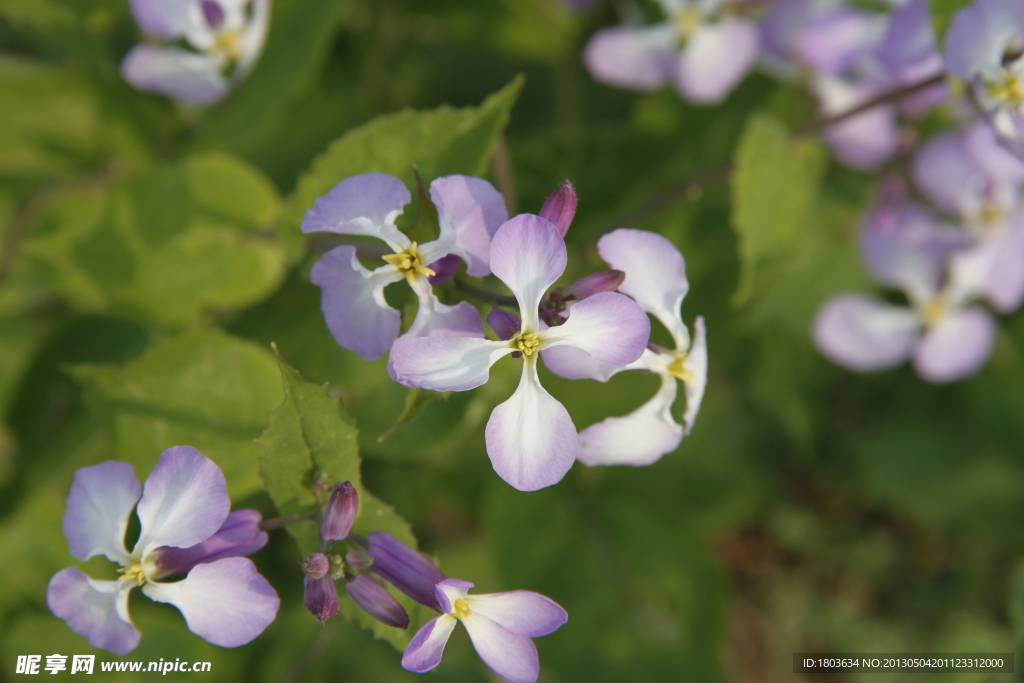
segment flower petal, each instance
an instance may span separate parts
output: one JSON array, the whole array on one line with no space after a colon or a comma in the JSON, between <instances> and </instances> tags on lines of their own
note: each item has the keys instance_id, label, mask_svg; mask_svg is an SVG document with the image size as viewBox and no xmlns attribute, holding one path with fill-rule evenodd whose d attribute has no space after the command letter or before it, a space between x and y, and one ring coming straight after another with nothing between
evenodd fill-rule
<instances>
[{"instance_id":1,"label":"flower petal","mask_svg":"<svg viewBox=\"0 0 1024 683\"><path fill-rule=\"evenodd\" d=\"M368 553L373 561L370 569L375 573L400 591L417 601L434 609L441 610L441 606L436 595L436 585L446 579L444 573L425 556L402 543L389 534L378 531L370 534L368 538L369 544Z\"/></svg>"},{"instance_id":2,"label":"flower petal","mask_svg":"<svg viewBox=\"0 0 1024 683\"><path fill-rule=\"evenodd\" d=\"M969 80L976 74L990 74L1000 68L1005 49L1024 35L1024 6L1015 0L977 0L954 16L946 36L946 64L951 74L962 80Z\"/></svg>"},{"instance_id":3,"label":"flower petal","mask_svg":"<svg viewBox=\"0 0 1024 683\"><path fill-rule=\"evenodd\" d=\"M197 14L198 4L193 0L130 0L130 9L137 24L147 33L166 40L178 38L184 35L190 26L200 18Z\"/></svg>"},{"instance_id":4,"label":"flower petal","mask_svg":"<svg viewBox=\"0 0 1024 683\"><path fill-rule=\"evenodd\" d=\"M555 345L569 345L587 352L598 361L612 365L626 365L638 359L642 354L650 338L650 320L640 307L626 296L612 292L602 292L575 303L569 310L569 317L563 325L550 328L541 334L542 348Z\"/></svg>"},{"instance_id":5,"label":"flower petal","mask_svg":"<svg viewBox=\"0 0 1024 683\"><path fill-rule=\"evenodd\" d=\"M430 186L431 198L437 209L440 226L440 235L437 242L423 245L424 254L430 260L441 257L440 253L434 256L432 247L436 244L445 254L454 253L467 262L467 274L474 276L483 276L490 273L489 259L491 238L502 224L508 220L508 213L503 196L488 181L478 178L460 175L453 175L435 179Z\"/></svg>"},{"instance_id":6,"label":"flower petal","mask_svg":"<svg viewBox=\"0 0 1024 683\"><path fill-rule=\"evenodd\" d=\"M446 578L435 585L435 595L442 612L449 613L453 613L454 609L453 605L457 600L466 598L468 591L474 587L474 583L458 579Z\"/></svg>"},{"instance_id":7,"label":"flower petal","mask_svg":"<svg viewBox=\"0 0 1024 683\"><path fill-rule=\"evenodd\" d=\"M507 482L519 490L532 491L554 484L561 480L572 466L577 451L577 433L570 417L563 405L548 394L541 385L537 376L536 357L525 358L522 378L516 391L511 398L494 409L486 426L485 435L488 455L496 472Z\"/></svg>"},{"instance_id":8,"label":"flower petal","mask_svg":"<svg viewBox=\"0 0 1024 683\"><path fill-rule=\"evenodd\" d=\"M860 11L845 7L839 7L815 20L802 31L795 47L801 59L815 71L836 75L844 73L863 60L880 42L885 32L887 20L880 15Z\"/></svg>"},{"instance_id":9,"label":"flower petal","mask_svg":"<svg viewBox=\"0 0 1024 683\"><path fill-rule=\"evenodd\" d=\"M128 581L96 581L74 568L66 568L52 577L47 588L47 604L54 615L66 621L73 630L83 636L95 647L105 649L119 655L124 655L136 647L141 637L140 633L134 626L128 614L128 593L135 583Z\"/></svg>"},{"instance_id":10,"label":"flower petal","mask_svg":"<svg viewBox=\"0 0 1024 683\"><path fill-rule=\"evenodd\" d=\"M404 278L395 266L383 266L370 272L359 262L355 246L340 246L326 253L312 269L311 280L322 289L322 308L327 326L336 340L342 347L355 352L366 360L375 360L386 353L397 337L401 326L401 314L386 303L383 288Z\"/></svg>"},{"instance_id":11,"label":"flower petal","mask_svg":"<svg viewBox=\"0 0 1024 683\"><path fill-rule=\"evenodd\" d=\"M824 135L825 139L835 156L846 165L859 170L870 171L875 170L889 160L899 148L899 131L896 120L896 109L890 105L879 105L865 112L828 127ZM864 103L881 92L876 85L865 82L855 82L822 75L815 79L813 86L824 116L831 116Z\"/></svg>"},{"instance_id":12,"label":"flower petal","mask_svg":"<svg viewBox=\"0 0 1024 683\"><path fill-rule=\"evenodd\" d=\"M746 75L756 62L759 50L759 31L754 23L744 19L729 17L716 23L703 25L694 33L679 56L674 75L676 87L685 97L694 102L705 104L716 104L722 101Z\"/></svg>"},{"instance_id":13,"label":"flower petal","mask_svg":"<svg viewBox=\"0 0 1024 683\"><path fill-rule=\"evenodd\" d=\"M411 199L409 191L401 180L393 176L381 173L366 173L344 179L330 191L316 200L313 207L306 213L301 228L303 233L322 231L342 234L372 236L382 239L397 252L411 244L408 238L393 224Z\"/></svg>"},{"instance_id":14,"label":"flower petal","mask_svg":"<svg viewBox=\"0 0 1024 683\"><path fill-rule=\"evenodd\" d=\"M945 383L965 378L978 372L991 354L996 334L996 325L990 313L978 306L956 311L946 316L936 325L925 333L914 353L914 367L925 380L937 383Z\"/></svg>"},{"instance_id":15,"label":"flower petal","mask_svg":"<svg viewBox=\"0 0 1024 683\"><path fill-rule=\"evenodd\" d=\"M562 607L546 596L527 590L517 590L508 592L468 596L466 599L473 614L486 617L508 631L522 636L537 637L546 635L554 631L567 622L569 616Z\"/></svg>"},{"instance_id":16,"label":"flower petal","mask_svg":"<svg viewBox=\"0 0 1024 683\"><path fill-rule=\"evenodd\" d=\"M441 303L433 292L427 278L417 278L413 288L419 299L419 305L415 319L407 332L402 336L411 338L426 337L452 338L465 337L484 338L484 328L479 311L471 303L464 301L452 306Z\"/></svg>"},{"instance_id":17,"label":"flower petal","mask_svg":"<svg viewBox=\"0 0 1024 683\"><path fill-rule=\"evenodd\" d=\"M201 106L214 104L228 93L228 82L222 73L225 63L221 57L187 51L176 46L162 47L141 44L134 47L126 56L121 66L122 76L136 89L156 93Z\"/></svg>"},{"instance_id":18,"label":"flower petal","mask_svg":"<svg viewBox=\"0 0 1024 683\"><path fill-rule=\"evenodd\" d=\"M277 594L248 558L234 557L195 566L182 581L171 583L146 583L142 591L153 600L172 604L182 612L190 630L211 643L223 647L237 647L252 641L275 619L280 603Z\"/></svg>"},{"instance_id":19,"label":"flower petal","mask_svg":"<svg viewBox=\"0 0 1024 683\"><path fill-rule=\"evenodd\" d=\"M908 359L920 335L917 314L910 309L891 305L871 297L855 294L836 295L819 310L813 325L813 337L820 351L836 363L853 370L863 372L877 371L897 366Z\"/></svg>"},{"instance_id":20,"label":"flower petal","mask_svg":"<svg viewBox=\"0 0 1024 683\"><path fill-rule=\"evenodd\" d=\"M478 655L497 675L513 683L534 683L539 675L539 660L536 647L529 637L510 632L493 621L480 615L472 614L463 620Z\"/></svg>"},{"instance_id":21,"label":"flower petal","mask_svg":"<svg viewBox=\"0 0 1024 683\"><path fill-rule=\"evenodd\" d=\"M402 337L394 343L390 358L397 380L404 385L437 391L465 391L487 383L491 366L501 357L512 353L514 349L508 343L468 337L456 338L414 338Z\"/></svg>"},{"instance_id":22,"label":"flower petal","mask_svg":"<svg viewBox=\"0 0 1024 683\"><path fill-rule=\"evenodd\" d=\"M636 27L622 26L601 30L594 34L585 48L583 59L593 78L603 83L622 88L641 91L652 91L661 87L668 79L676 49L677 36L674 28L665 23L651 27Z\"/></svg>"},{"instance_id":23,"label":"flower petal","mask_svg":"<svg viewBox=\"0 0 1024 683\"><path fill-rule=\"evenodd\" d=\"M593 379L598 381L605 382L620 371L634 368L635 363L625 366L602 363L598 361L589 353L573 346L562 345L545 348L540 352L546 366L555 374L566 379Z\"/></svg>"},{"instance_id":24,"label":"flower petal","mask_svg":"<svg viewBox=\"0 0 1024 683\"><path fill-rule=\"evenodd\" d=\"M451 633L457 622L457 618L448 614L444 614L430 621L419 630L408 645L402 657L402 665L406 670L421 673L431 670L440 664L444 648Z\"/></svg>"},{"instance_id":25,"label":"flower petal","mask_svg":"<svg viewBox=\"0 0 1024 683\"><path fill-rule=\"evenodd\" d=\"M141 487L130 464L116 461L105 462L77 470L67 501L67 508L63 520L63 530L70 546L71 554L77 559L84 561L101 553L112 561L124 565L128 563L128 554L124 547L124 538L129 518L141 494Z\"/></svg>"},{"instance_id":26,"label":"flower petal","mask_svg":"<svg viewBox=\"0 0 1024 683\"><path fill-rule=\"evenodd\" d=\"M158 463L146 481L137 511L141 524L141 534L136 546L144 559L155 547L164 546L187 548L207 540L216 533L227 518L230 510L230 502L223 473L215 463L195 449L188 446L176 446L163 451Z\"/></svg>"},{"instance_id":27,"label":"flower petal","mask_svg":"<svg viewBox=\"0 0 1024 683\"><path fill-rule=\"evenodd\" d=\"M509 340L516 336L519 332L522 326L522 322L518 315L512 313L504 310L495 308L487 316L487 322L497 336L502 340Z\"/></svg>"},{"instance_id":28,"label":"flower petal","mask_svg":"<svg viewBox=\"0 0 1024 683\"><path fill-rule=\"evenodd\" d=\"M687 359L684 363L684 369L689 373L689 378L685 381L686 407L683 417L683 422L687 436L691 433L704 396L707 382L707 364L708 364L705 322L702 316L698 316L695 321L695 329L696 333L692 345L689 350Z\"/></svg>"},{"instance_id":29,"label":"flower petal","mask_svg":"<svg viewBox=\"0 0 1024 683\"><path fill-rule=\"evenodd\" d=\"M268 534L259 527L262 517L259 511L252 509L242 509L230 513L216 533L201 543L188 548L158 548L155 552L159 553L156 565L162 578L188 572L193 567L198 564L211 562L228 557L245 556L255 552L264 547L268 541Z\"/></svg>"},{"instance_id":30,"label":"flower petal","mask_svg":"<svg viewBox=\"0 0 1024 683\"><path fill-rule=\"evenodd\" d=\"M557 228L547 220L531 214L519 214L503 224L496 233L491 245L491 268L495 275L504 282L515 295L520 306L524 332L535 332L539 330L538 308L545 291L563 274L567 260L567 254L564 242Z\"/></svg>"},{"instance_id":31,"label":"flower petal","mask_svg":"<svg viewBox=\"0 0 1024 683\"><path fill-rule=\"evenodd\" d=\"M242 78L251 71L263 50L269 31L271 0L253 0L251 4L252 8L252 15L241 36L240 41L241 56L235 71L232 75L235 80Z\"/></svg>"}]
</instances>

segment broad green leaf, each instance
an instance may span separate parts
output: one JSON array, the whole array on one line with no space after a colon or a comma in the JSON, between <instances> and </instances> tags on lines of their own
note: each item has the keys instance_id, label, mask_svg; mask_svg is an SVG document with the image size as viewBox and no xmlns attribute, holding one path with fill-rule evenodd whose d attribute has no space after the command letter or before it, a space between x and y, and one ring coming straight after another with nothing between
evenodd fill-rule
<instances>
[{"instance_id":1,"label":"broad green leaf","mask_svg":"<svg viewBox=\"0 0 1024 683\"><path fill-rule=\"evenodd\" d=\"M732 223L738 237L741 268L740 280L732 301L734 306L742 306L770 272L798 257L804 250L825 159L820 143L812 141L794 141L777 120L761 115L750 117L736 153L734 173L731 182L733 197Z\"/></svg>"},{"instance_id":2,"label":"broad green leaf","mask_svg":"<svg viewBox=\"0 0 1024 683\"><path fill-rule=\"evenodd\" d=\"M367 491L361 480L356 426L339 399L330 396L328 385L320 386L307 383L277 355L285 401L271 414L269 426L257 441L265 453L260 459L260 472L268 492L282 517L316 510L317 500L312 488L314 483L351 481L359 492L361 508L352 532L364 536L375 531L385 531L415 549L416 543L409 526L394 510ZM342 594L341 612L401 650L409 643L412 633L386 626L371 617ZM288 526L303 557L320 550L319 527L313 521ZM418 622L419 605L404 596L396 594L410 616L414 627Z\"/></svg>"},{"instance_id":3,"label":"broad green leaf","mask_svg":"<svg viewBox=\"0 0 1024 683\"><path fill-rule=\"evenodd\" d=\"M216 462L224 472L233 499L259 491L258 461L259 449L253 441L265 426L266 414L282 400L277 371L271 353L257 345L212 330L198 330L167 339L123 367L103 365L77 365L68 371L86 387L88 400L110 430L113 443L111 458L135 463L142 477L153 467L163 449L178 445L191 445Z\"/></svg>"},{"instance_id":4,"label":"broad green leaf","mask_svg":"<svg viewBox=\"0 0 1024 683\"><path fill-rule=\"evenodd\" d=\"M972 0L928 0L932 15L932 23L940 45L944 45L945 37L946 33L955 14L972 3Z\"/></svg>"}]
</instances>

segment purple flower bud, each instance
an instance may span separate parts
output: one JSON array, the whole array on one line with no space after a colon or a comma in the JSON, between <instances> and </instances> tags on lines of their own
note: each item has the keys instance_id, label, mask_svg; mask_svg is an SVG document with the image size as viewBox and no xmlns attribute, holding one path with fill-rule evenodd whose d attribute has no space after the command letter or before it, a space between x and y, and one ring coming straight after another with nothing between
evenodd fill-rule
<instances>
[{"instance_id":1,"label":"purple flower bud","mask_svg":"<svg viewBox=\"0 0 1024 683\"><path fill-rule=\"evenodd\" d=\"M386 532L379 532L370 533L368 554L374 559L371 571L392 584L400 591L418 602L439 611L440 605L435 593L435 585L446 578L442 571L423 555L405 545Z\"/></svg>"},{"instance_id":2,"label":"purple flower bud","mask_svg":"<svg viewBox=\"0 0 1024 683\"><path fill-rule=\"evenodd\" d=\"M265 546L268 540L268 534L259 528L262 517L256 509L242 509L230 513L216 533L205 541L187 548L163 547L155 550L159 555L156 561L160 579L189 572L195 565L210 563L223 558L245 556L255 552Z\"/></svg>"},{"instance_id":3,"label":"purple flower bud","mask_svg":"<svg viewBox=\"0 0 1024 683\"><path fill-rule=\"evenodd\" d=\"M201 8L207 23L212 29L216 30L220 28L224 21L225 15L224 11L220 4L214 0L201 0Z\"/></svg>"},{"instance_id":4,"label":"purple flower bud","mask_svg":"<svg viewBox=\"0 0 1024 683\"><path fill-rule=\"evenodd\" d=\"M338 614L339 605L338 596L334 580L326 576L318 578L308 575L304 579L304 599L305 605L309 612L322 622Z\"/></svg>"},{"instance_id":5,"label":"purple flower bud","mask_svg":"<svg viewBox=\"0 0 1024 683\"><path fill-rule=\"evenodd\" d=\"M351 598L370 615L385 624L397 628L406 629L409 624L409 617L402 605L383 587L367 575L361 573L352 581L346 584L346 590Z\"/></svg>"},{"instance_id":6,"label":"purple flower bud","mask_svg":"<svg viewBox=\"0 0 1024 683\"><path fill-rule=\"evenodd\" d=\"M460 258L454 254L449 254L430 264L429 268L434 271L435 275L427 277L431 285L441 285L447 283L455 274L458 270L460 262Z\"/></svg>"},{"instance_id":7,"label":"purple flower bud","mask_svg":"<svg viewBox=\"0 0 1024 683\"><path fill-rule=\"evenodd\" d=\"M315 579L320 579L327 575L330 568L330 562L324 553L314 553L307 558L303 565L303 570L306 574Z\"/></svg>"},{"instance_id":8,"label":"purple flower bud","mask_svg":"<svg viewBox=\"0 0 1024 683\"><path fill-rule=\"evenodd\" d=\"M373 563L373 559L366 551L351 551L344 556L346 561L355 571L362 571L369 570Z\"/></svg>"},{"instance_id":9,"label":"purple flower bud","mask_svg":"<svg viewBox=\"0 0 1024 683\"><path fill-rule=\"evenodd\" d=\"M517 335L522 325L520 318L515 314L499 309L493 309L487 316L487 322L501 340L507 340L511 339Z\"/></svg>"},{"instance_id":10,"label":"purple flower bud","mask_svg":"<svg viewBox=\"0 0 1024 683\"><path fill-rule=\"evenodd\" d=\"M539 212L539 216L554 224L563 238L567 233L573 220L578 204L578 197L574 187L570 181L565 181L549 196Z\"/></svg>"},{"instance_id":11,"label":"purple flower bud","mask_svg":"<svg viewBox=\"0 0 1024 683\"><path fill-rule=\"evenodd\" d=\"M326 541L343 540L348 537L358 512L358 494L349 480L335 485L332 489L331 495L325 510L321 530L321 536Z\"/></svg>"},{"instance_id":12,"label":"purple flower bud","mask_svg":"<svg viewBox=\"0 0 1024 683\"><path fill-rule=\"evenodd\" d=\"M570 290L577 302L599 293L615 291L624 281L626 276L622 270L605 270L584 277L571 285Z\"/></svg>"}]
</instances>

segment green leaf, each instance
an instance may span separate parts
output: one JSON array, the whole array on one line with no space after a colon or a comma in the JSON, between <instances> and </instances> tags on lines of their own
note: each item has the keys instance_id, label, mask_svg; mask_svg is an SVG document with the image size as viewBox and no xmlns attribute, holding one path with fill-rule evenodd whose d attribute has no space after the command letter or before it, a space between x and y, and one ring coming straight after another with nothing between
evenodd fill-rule
<instances>
[{"instance_id":1,"label":"green leaf","mask_svg":"<svg viewBox=\"0 0 1024 683\"><path fill-rule=\"evenodd\" d=\"M406 394L403 411L391 427L378 438L378 443L382 442L393 432L400 427L410 424L420 417L429 405L436 400L446 401L452 392L435 392L412 387Z\"/></svg>"},{"instance_id":2,"label":"green leaf","mask_svg":"<svg viewBox=\"0 0 1024 683\"><path fill-rule=\"evenodd\" d=\"M932 23L939 44L944 44L946 33L955 14L967 6L971 4L972 0L928 0L932 15Z\"/></svg>"},{"instance_id":3,"label":"green leaf","mask_svg":"<svg viewBox=\"0 0 1024 683\"><path fill-rule=\"evenodd\" d=\"M68 371L85 386L89 403L108 426L113 442L111 458L134 463L143 475L153 467L163 449L178 445L191 445L216 462L224 472L232 498L237 499L261 489L257 465L260 452L254 441L265 425L266 414L282 400L277 371L271 354L258 345L214 331L204 330L180 334L153 347L137 359L121 367L105 365L77 365Z\"/></svg>"},{"instance_id":4,"label":"green leaf","mask_svg":"<svg viewBox=\"0 0 1024 683\"><path fill-rule=\"evenodd\" d=\"M265 454L260 459L260 472L267 490L281 515L287 516L309 512L317 509L317 499L311 487L314 483L351 481L360 493L360 511L353 529L354 533L365 536L374 531L385 531L411 547L417 546L409 525L394 510L367 491L361 480L356 426L338 398L331 396L327 385L319 386L307 383L278 354L278 362L285 400L271 415L269 426L257 441ZM388 627L368 615L351 601L342 597L341 613L402 650L411 639L411 632ZM314 521L289 525L288 530L298 543L302 557L320 550L319 527ZM395 593L416 625L420 606L404 596Z\"/></svg>"},{"instance_id":5,"label":"green leaf","mask_svg":"<svg viewBox=\"0 0 1024 683\"><path fill-rule=\"evenodd\" d=\"M750 118L736 151L734 171L731 182L733 197L732 223L738 237L741 268L740 280L732 300L733 306L742 306L770 272L790 263L803 252L825 162L825 155L820 143L813 141L793 141L780 122L767 116L755 115Z\"/></svg>"}]
</instances>

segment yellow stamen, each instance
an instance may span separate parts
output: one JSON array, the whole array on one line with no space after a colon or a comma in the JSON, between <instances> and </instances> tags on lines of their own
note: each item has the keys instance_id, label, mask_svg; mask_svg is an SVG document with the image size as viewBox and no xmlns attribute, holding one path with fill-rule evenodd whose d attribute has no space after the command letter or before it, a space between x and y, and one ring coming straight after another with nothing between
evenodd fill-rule
<instances>
[{"instance_id":1,"label":"yellow stamen","mask_svg":"<svg viewBox=\"0 0 1024 683\"><path fill-rule=\"evenodd\" d=\"M138 585L141 586L145 584L147 580L145 573L143 570L141 562L135 562L134 564L120 569L117 571L123 574L120 580L125 581L137 581Z\"/></svg>"},{"instance_id":2,"label":"yellow stamen","mask_svg":"<svg viewBox=\"0 0 1024 683\"><path fill-rule=\"evenodd\" d=\"M227 54L232 60L237 62L241 59L242 53L240 41L240 36L238 31L222 31L217 36L209 49L210 54Z\"/></svg>"},{"instance_id":3,"label":"yellow stamen","mask_svg":"<svg viewBox=\"0 0 1024 683\"><path fill-rule=\"evenodd\" d=\"M517 349L527 356L530 356L537 351L540 344L540 341L536 333L526 333L515 338L514 343Z\"/></svg>"},{"instance_id":4,"label":"yellow stamen","mask_svg":"<svg viewBox=\"0 0 1024 683\"><path fill-rule=\"evenodd\" d=\"M1024 80L1015 74L1007 70L1003 70L1001 81L991 82L987 84L987 91L990 97L1007 103L1013 106L1024 106Z\"/></svg>"},{"instance_id":5,"label":"yellow stamen","mask_svg":"<svg viewBox=\"0 0 1024 683\"><path fill-rule=\"evenodd\" d=\"M461 598L456 600L453 605L455 615L460 619L464 619L471 615L471 611L468 602L464 599Z\"/></svg>"},{"instance_id":6,"label":"yellow stamen","mask_svg":"<svg viewBox=\"0 0 1024 683\"><path fill-rule=\"evenodd\" d=\"M979 214L979 218L983 225L989 225L998 222L1003 218L1003 211L997 206L987 202L982 208Z\"/></svg>"},{"instance_id":7,"label":"yellow stamen","mask_svg":"<svg viewBox=\"0 0 1024 683\"><path fill-rule=\"evenodd\" d=\"M420 254L417 247L417 243L413 242L405 252L388 255L382 257L384 261L397 267L404 272L405 276L411 280L419 274L429 277L434 276L436 272L422 263Z\"/></svg>"},{"instance_id":8,"label":"yellow stamen","mask_svg":"<svg viewBox=\"0 0 1024 683\"><path fill-rule=\"evenodd\" d=\"M684 40L690 38L700 27L703 22L701 14L695 9L691 7L683 10L675 16L674 23L679 34Z\"/></svg>"},{"instance_id":9,"label":"yellow stamen","mask_svg":"<svg viewBox=\"0 0 1024 683\"><path fill-rule=\"evenodd\" d=\"M926 327L933 327L945 317L949 310L949 305L945 298L941 296L937 296L925 307L922 313L924 321Z\"/></svg>"},{"instance_id":10,"label":"yellow stamen","mask_svg":"<svg viewBox=\"0 0 1024 683\"><path fill-rule=\"evenodd\" d=\"M678 352L673 362L668 367L668 371L671 375L688 384L692 384L696 378L689 368L685 365L688 359L688 352Z\"/></svg>"}]
</instances>

